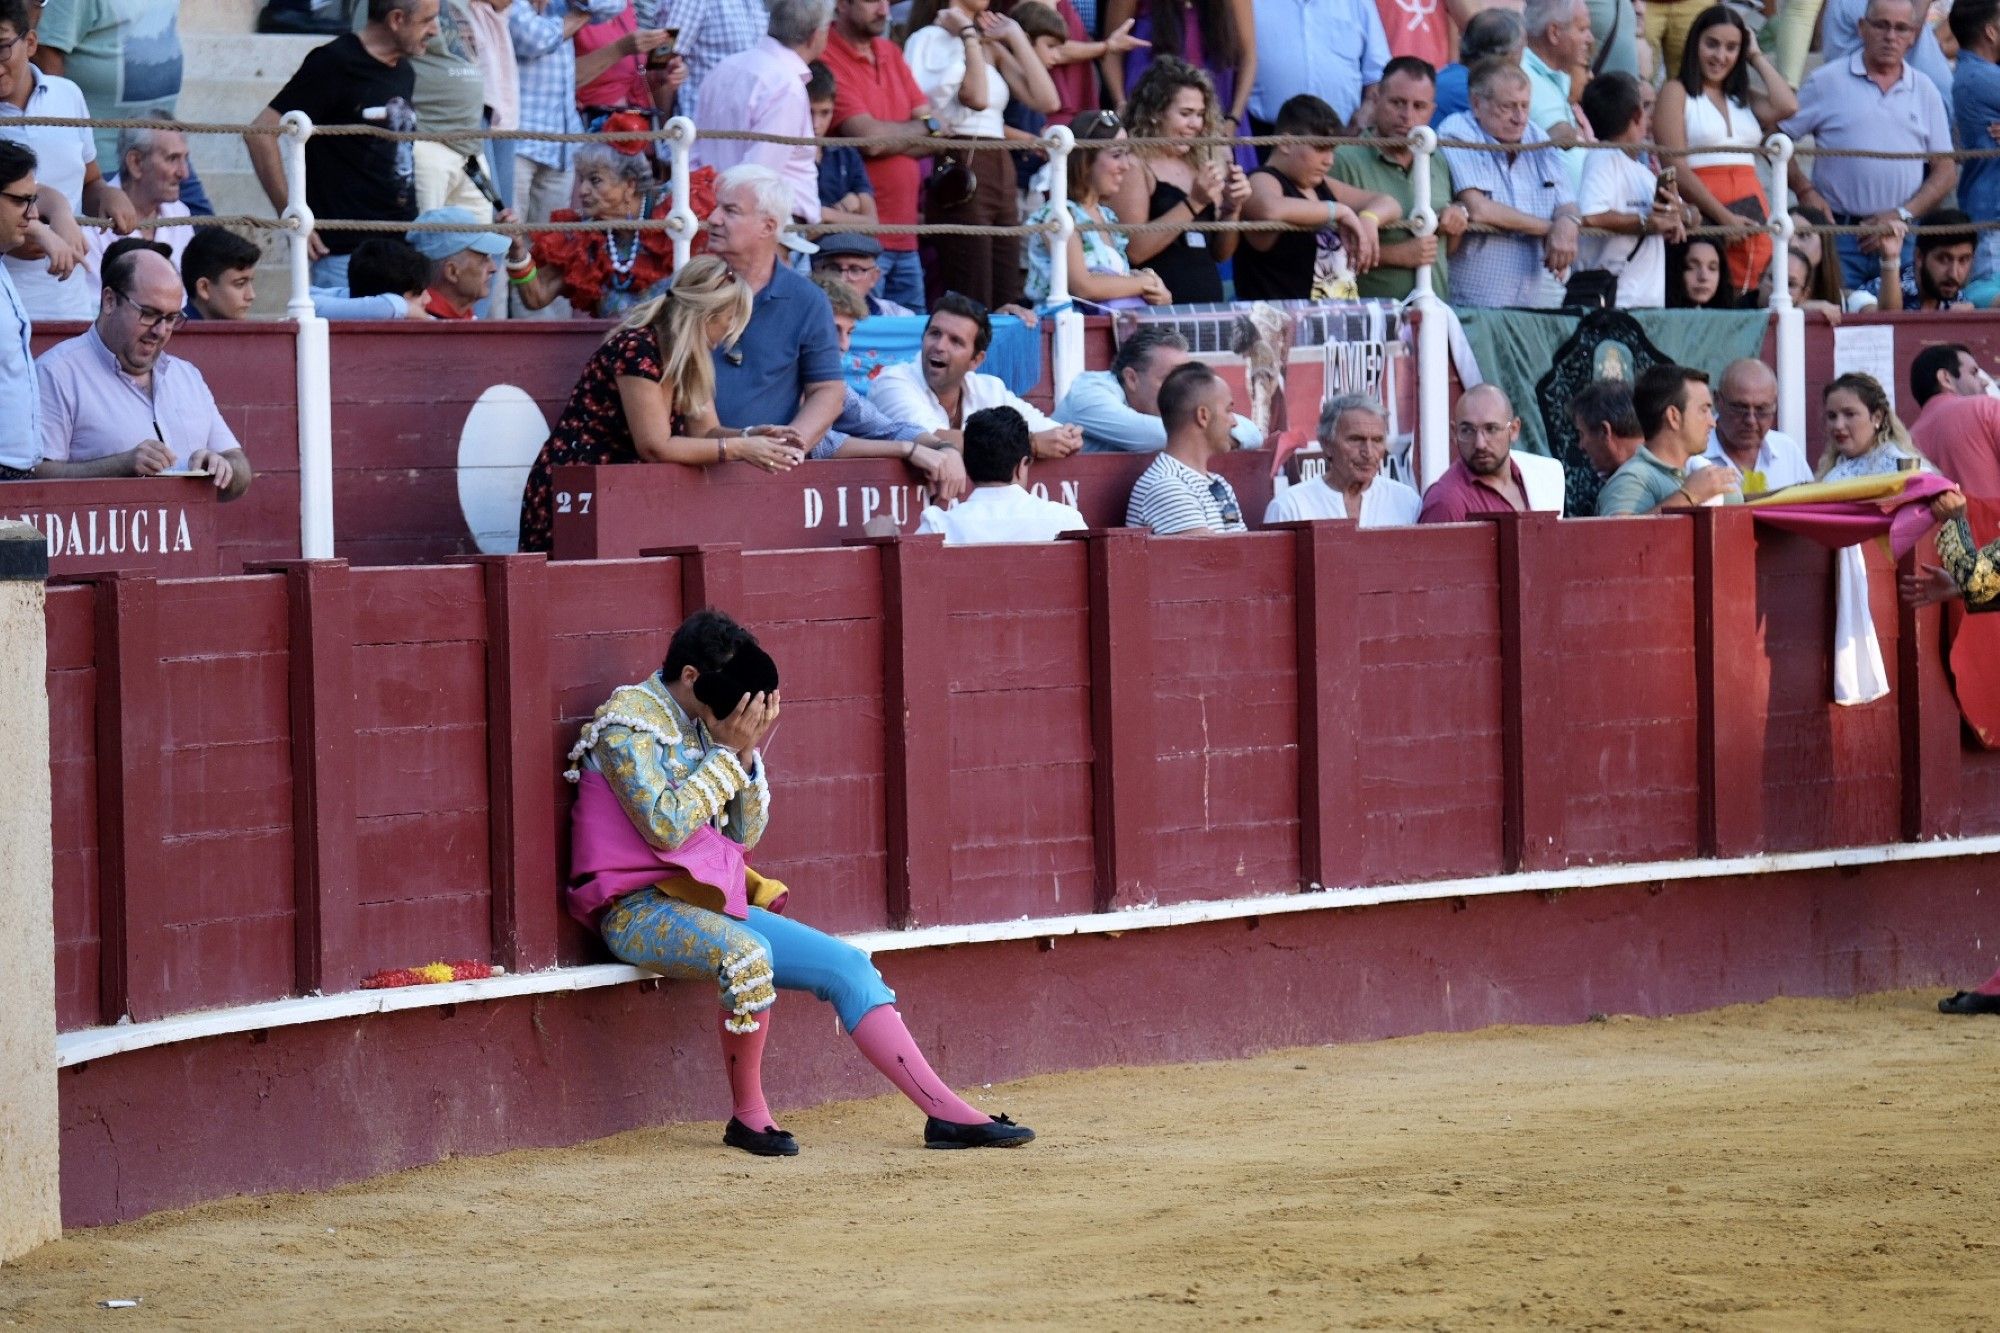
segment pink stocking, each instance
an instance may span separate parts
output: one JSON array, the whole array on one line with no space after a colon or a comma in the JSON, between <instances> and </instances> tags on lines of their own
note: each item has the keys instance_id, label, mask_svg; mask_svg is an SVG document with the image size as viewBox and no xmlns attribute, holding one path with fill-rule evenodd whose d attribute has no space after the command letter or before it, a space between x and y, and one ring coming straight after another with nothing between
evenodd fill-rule
<instances>
[{"instance_id":1,"label":"pink stocking","mask_svg":"<svg viewBox=\"0 0 2000 1333\"><path fill-rule=\"evenodd\" d=\"M955 1095L929 1067L896 1009L885 1003L871 1010L854 1029L852 1038L865 1057L926 1115L957 1124L985 1124L992 1118Z\"/></svg>"},{"instance_id":2,"label":"pink stocking","mask_svg":"<svg viewBox=\"0 0 2000 1333\"><path fill-rule=\"evenodd\" d=\"M1992 976L1975 989L1975 993L1985 995L2000 995L2000 970L1996 970Z\"/></svg>"},{"instance_id":3,"label":"pink stocking","mask_svg":"<svg viewBox=\"0 0 2000 1333\"><path fill-rule=\"evenodd\" d=\"M734 1117L749 1129L761 1132L776 1127L761 1086L761 1062L772 1019L772 1010L768 1008L756 1015L759 1027L750 1033L734 1033L725 1026L721 1027L721 1042L732 1099ZM732 1017L729 1010L720 1010L718 1022L724 1024Z\"/></svg>"}]
</instances>

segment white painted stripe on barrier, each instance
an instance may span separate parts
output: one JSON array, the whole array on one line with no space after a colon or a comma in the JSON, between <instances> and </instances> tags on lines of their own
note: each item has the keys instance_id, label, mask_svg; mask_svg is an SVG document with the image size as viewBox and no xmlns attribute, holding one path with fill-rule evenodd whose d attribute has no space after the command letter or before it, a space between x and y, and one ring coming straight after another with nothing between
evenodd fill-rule
<instances>
[{"instance_id":1,"label":"white painted stripe on barrier","mask_svg":"<svg viewBox=\"0 0 2000 1333\"><path fill-rule=\"evenodd\" d=\"M1157 929L1246 918L1498 894L1559 891L1628 884L1771 874L2000 854L2000 835L1729 858L1580 867L1410 884L1325 890L1242 899L1137 907L1114 912L858 933L842 937L871 954L966 945ZM600 964L462 982L294 998L64 1033L57 1038L59 1068L157 1046L279 1027L514 997L588 990L659 978L626 964Z\"/></svg>"}]
</instances>

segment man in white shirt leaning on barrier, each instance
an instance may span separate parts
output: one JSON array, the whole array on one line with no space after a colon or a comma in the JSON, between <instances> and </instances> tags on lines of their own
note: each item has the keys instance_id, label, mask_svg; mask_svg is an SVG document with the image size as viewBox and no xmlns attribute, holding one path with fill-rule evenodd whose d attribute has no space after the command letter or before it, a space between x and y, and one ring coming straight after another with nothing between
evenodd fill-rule
<instances>
[{"instance_id":1,"label":"man in white shirt leaning on barrier","mask_svg":"<svg viewBox=\"0 0 2000 1333\"><path fill-rule=\"evenodd\" d=\"M940 297L926 325L917 361L888 367L870 383L869 399L887 416L935 431L959 430L971 415L988 407L1012 407L1030 426L1036 459L1063 458L1081 448L1083 435L1077 427L1059 425L1013 394L999 377L977 373L993 338L990 317L981 304L955 292Z\"/></svg>"},{"instance_id":2,"label":"man in white shirt leaning on barrier","mask_svg":"<svg viewBox=\"0 0 2000 1333\"><path fill-rule=\"evenodd\" d=\"M1033 458L1032 441L1026 422L1016 410L1004 406L979 410L966 419L963 443L966 469L974 489L949 510L932 505L923 511L918 534L942 534L947 545L994 543L1035 543L1051 541L1064 532L1085 530L1088 525L1077 508L1038 497L1025 488Z\"/></svg>"},{"instance_id":3,"label":"man in white shirt leaning on barrier","mask_svg":"<svg viewBox=\"0 0 2000 1333\"><path fill-rule=\"evenodd\" d=\"M1265 524L1302 520L1355 518L1362 528L1415 525L1423 503L1415 490L1380 473L1387 454L1387 418L1382 405L1366 395L1350 394L1329 399L1321 411L1317 436L1325 457L1325 474L1278 492L1265 509Z\"/></svg>"}]
</instances>

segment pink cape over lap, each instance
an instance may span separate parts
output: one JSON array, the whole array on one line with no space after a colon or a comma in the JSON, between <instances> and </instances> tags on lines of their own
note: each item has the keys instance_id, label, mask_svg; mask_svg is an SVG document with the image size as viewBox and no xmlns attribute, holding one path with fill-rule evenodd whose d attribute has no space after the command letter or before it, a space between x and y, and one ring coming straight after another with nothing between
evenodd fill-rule
<instances>
[{"instance_id":1,"label":"pink cape over lap","mask_svg":"<svg viewBox=\"0 0 2000 1333\"><path fill-rule=\"evenodd\" d=\"M571 881L566 894L568 911L581 922L594 927L598 913L618 897L684 874L722 893L726 915L746 920L749 906L742 847L707 824L672 852L655 848L643 837L602 774L586 769L582 772L572 813Z\"/></svg>"}]
</instances>

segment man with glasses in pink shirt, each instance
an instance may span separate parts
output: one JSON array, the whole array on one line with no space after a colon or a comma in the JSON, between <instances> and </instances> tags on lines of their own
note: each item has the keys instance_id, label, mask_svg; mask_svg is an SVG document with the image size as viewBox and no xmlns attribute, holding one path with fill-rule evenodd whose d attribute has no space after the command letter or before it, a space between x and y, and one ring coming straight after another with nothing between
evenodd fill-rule
<instances>
[{"instance_id":1,"label":"man with glasses in pink shirt","mask_svg":"<svg viewBox=\"0 0 2000 1333\"><path fill-rule=\"evenodd\" d=\"M184 319L185 291L163 245L134 238L113 244L104 255L99 316L84 334L50 348L38 360L42 460L32 470L42 478L137 477L191 473L209 476L225 501L242 495L252 480L251 467L198 369L164 351Z\"/></svg>"}]
</instances>

